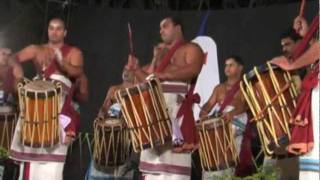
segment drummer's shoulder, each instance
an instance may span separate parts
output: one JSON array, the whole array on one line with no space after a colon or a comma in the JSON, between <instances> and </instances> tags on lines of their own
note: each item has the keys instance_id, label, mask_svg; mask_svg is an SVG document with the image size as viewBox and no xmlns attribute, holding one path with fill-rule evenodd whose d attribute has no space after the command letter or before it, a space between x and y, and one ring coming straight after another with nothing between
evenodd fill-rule
<instances>
[{"instance_id":1,"label":"drummer's shoulder","mask_svg":"<svg viewBox=\"0 0 320 180\"><path fill-rule=\"evenodd\" d=\"M37 51L43 48L44 46L45 45L37 44L29 44L31 45L27 45L24 49L23 47L23 50L36 51Z\"/></svg>"},{"instance_id":2,"label":"drummer's shoulder","mask_svg":"<svg viewBox=\"0 0 320 180\"><path fill-rule=\"evenodd\" d=\"M202 50L200 46L196 43L192 42L187 42L185 43L184 43L182 47L186 49L190 49L197 50L202 52Z\"/></svg>"},{"instance_id":3,"label":"drummer's shoulder","mask_svg":"<svg viewBox=\"0 0 320 180\"><path fill-rule=\"evenodd\" d=\"M79 47L69 45L70 49L70 53L75 54L81 54L82 56L82 50L81 52L80 48L77 48Z\"/></svg>"},{"instance_id":4,"label":"drummer's shoulder","mask_svg":"<svg viewBox=\"0 0 320 180\"><path fill-rule=\"evenodd\" d=\"M224 85L223 84L219 84L215 86L213 90L213 92L219 92L223 90L224 89Z\"/></svg>"}]
</instances>

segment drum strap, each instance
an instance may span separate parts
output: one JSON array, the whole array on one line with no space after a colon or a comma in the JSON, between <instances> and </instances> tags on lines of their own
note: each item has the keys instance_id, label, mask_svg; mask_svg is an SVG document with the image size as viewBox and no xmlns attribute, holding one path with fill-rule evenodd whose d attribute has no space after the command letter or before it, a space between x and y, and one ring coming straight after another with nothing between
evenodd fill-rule
<instances>
[{"instance_id":1,"label":"drum strap","mask_svg":"<svg viewBox=\"0 0 320 180\"><path fill-rule=\"evenodd\" d=\"M157 67L156 72L161 72L169 65L170 61L172 58L172 57L178 48L182 46L184 42L182 41L183 40L179 41L171 48L170 49L165 55L162 59L161 62L161 64Z\"/></svg>"},{"instance_id":2,"label":"drum strap","mask_svg":"<svg viewBox=\"0 0 320 180\"><path fill-rule=\"evenodd\" d=\"M293 53L293 60L295 60L302 55L307 48L308 46L309 41L311 40L313 36L317 31L319 27L319 17L317 14L313 19L313 20L307 33L304 37L298 44L294 50Z\"/></svg>"},{"instance_id":3,"label":"drum strap","mask_svg":"<svg viewBox=\"0 0 320 180\"><path fill-rule=\"evenodd\" d=\"M219 112L222 113L223 111L226 107L227 106L231 103L236 93L239 91L240 87L240 83L241 79L239 80L238 80L226 94L225 98L220 108Z\"/></svg>"},{"instance_id":4,"label":"drum strap","mask_svg":"<svg viewBox=\"0 0 320 180\"><path fill-rule=\"evenodd\" d=\"M293 115L294 119L292 121L293 127L291 133L291 140L290 144L288 148L289 152L296 154L305 153L309 152L312 149L314 140L313 133L312 112L311 107L312 109L311 101L312 103L312 91L319 83L318 77L319 71L319 63L313 67L313 68L305 77L302 83L302 91L299 95L297 105ZM318 110L319 107L314 107L313 106L314 110Z\"/></svg>"}]
</instances>

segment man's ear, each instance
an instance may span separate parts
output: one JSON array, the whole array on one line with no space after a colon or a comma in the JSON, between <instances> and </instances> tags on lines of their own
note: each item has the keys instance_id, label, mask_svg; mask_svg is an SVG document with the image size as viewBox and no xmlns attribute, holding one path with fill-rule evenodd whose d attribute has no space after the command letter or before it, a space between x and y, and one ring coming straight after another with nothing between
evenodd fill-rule
<instances>
[{"instance_id":1,"label":"man's ear","mask_svg":"<svg viewBox=\"0 0 320 180\"><path fill-rule=\"evenodd\" d=\"M67 34L67 30L65 30L64 32L64 36L65 38Z\"/></svg>"}]
</instances>

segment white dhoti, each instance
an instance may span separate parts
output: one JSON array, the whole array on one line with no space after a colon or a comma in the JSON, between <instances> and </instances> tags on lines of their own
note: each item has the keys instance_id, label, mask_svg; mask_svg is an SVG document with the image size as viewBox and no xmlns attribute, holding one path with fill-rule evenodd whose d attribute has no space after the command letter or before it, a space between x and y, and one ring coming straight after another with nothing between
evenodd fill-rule
<instances>
[{"instance_id":1,"label":"white dhoti","mask_svg":"<svg viewBox=\"0 0 320 180\"><path fill-rule=\"evenodd\" d=\"M299 179L302 180L311 180L320 179L320 162L319 145L320 147L319 141L320 137L319 132L319 128L320 124L319 123L320 119L319 114L320 109L319 108L320 103L319 102L320 100L319 83L317 87L313 89L312 94L311 110L312 114L313 129L314 145L313 149L311 151L304 155L299 157L299 171L300 169L299 175Z\"/></svg>"},{"instance_id":2,"label":"white dhoti","mask_svg":"<svg viewBox=\"0 0 320 180\"><path fill-rule=\"evenodd\" d=\"M173 153L171 144L160 147L153 149L146 149L141 152L140 163L139 168L142 173L143 178L147 180L189 180L191 175L191 153ZM188 86L186 83L167 82L163 85L164 95L168 110L170 118L172 122L173 141L183 138L180 129L181 124L182 124L181 120L177 120L176 117L178 111L181 104L179 101L179 96L184 97L188 90Z\"/></svg>"}]
</instances>

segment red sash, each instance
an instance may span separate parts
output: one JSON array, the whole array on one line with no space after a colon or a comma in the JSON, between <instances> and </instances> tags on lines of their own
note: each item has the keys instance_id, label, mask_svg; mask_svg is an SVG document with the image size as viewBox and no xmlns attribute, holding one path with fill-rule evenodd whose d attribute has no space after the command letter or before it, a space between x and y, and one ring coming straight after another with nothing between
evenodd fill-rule
<instances>
[{"instance_id":1,"label":"red sash","mask_svg":"<svg viewBox=\"0 0 320 180\"><path fill-rule=\"evenodd\" d=\"M226 95L222 104L221 105L219 112L222 113L226 106L228 106L232 101L235 95L239 90L240 86L240 81L242 80L238 80L226 94Z\"/></svg>"},{"instance_id":2,"label":"red sash","mask_svg":"<svg viewBox=\"0 0 320 180\"><path fill-rule=\"evenodd\" d=\"M76 83L72 85L66 97L65 101L61 110L60 114L62 114L71 118L71 122L66 126L65 131L74 133L74 136L77 132L78 127L79 129L80 119L80 114L76 111L72 105L72 99L78 86L78 84ZM43 73L45 78L48 79L49 79L51 75L60 69L59 67L58 60L55 58L48 67ZM73 47L66 44L64 44L60 49L63 57L67 56L70 51L72 48Z\"/></svg>"},{"instance_id":3,"label":"red sash","mask_svg":"<svg viewBox=\"0 0 320 180\"><path fill-rule=\"evenodd\" d=\"M314 138L313 135L313 128L311 108L312 108L311 102L312 100L312 89L316 87L319 82L318 78L319 70L319 66L318 64L304 77L302 84L302 90L298 98L298 102L293 116L292 123L293 127L291 133L291 139L290 144L288 148L288 151L295 154L303 154L309 152L313 147ZM312 107L316 109L320 107Z\"/></svg>"},{"instance_id":4,"label":"red sash","mask_svg":"<svg viewBox=\"0 0 320 180\"><path fill-rule=\"evenodd\" d=\"M44 70L43 74L46 79L49 79L50 76L57 71L59 71L60 67L57 59L55 58L54 58L48 67ZM62 57L68 56L67 55L70 51L72 48L72 46L65 44L60 48L61 54L62 52Z\"/></svg>"},{"instance_id":5,"label":"red sash","mask_svg":"<svg viewBox=\"0 0 320 180\"><path fill-rule=\"evenodd\" d=\"M171 48L170 49L162 59L161 62L161 64L157 67L156 72L160 72L164 71L164 69L168 66L170 62L172 57L178 48L179 48L183 45L183 41L181 41L183 40L179 41Z\"/></svg>"},{"instance_id":6,"label":"red sash","mask_svg":"<svg viewBox=\"0 0 320 180\"><path fill-rule=\"evenodd\" d=\"M319 81L318 79L319 69L319 64L317 64L305 77L303 80L302 85L301 91L299 95L296 108L294 111L292 119L291 118L292 124L291 139L290 144L288 147L288 151L294 154L304 154L310 151L313 147L314 138L313 135L313 127L311 110L312 90L314 88L318 85ZM306 35L303 39L298 45L294 52L294 60L302 55L307 47L307 46L313 35L318 30L319 26L319 17L318 15L314 17L309 30ZM319 58L317 57L308 57L311 58ZM319 108L318 106L313 108Z\"/></svg>"}]
</instances>

